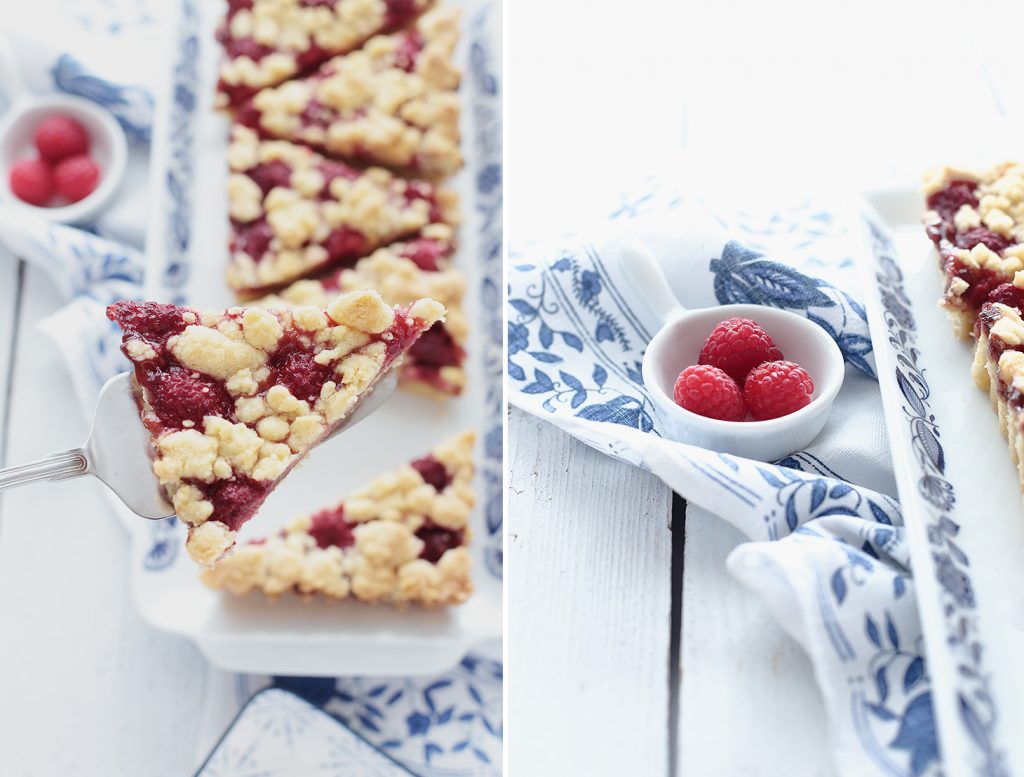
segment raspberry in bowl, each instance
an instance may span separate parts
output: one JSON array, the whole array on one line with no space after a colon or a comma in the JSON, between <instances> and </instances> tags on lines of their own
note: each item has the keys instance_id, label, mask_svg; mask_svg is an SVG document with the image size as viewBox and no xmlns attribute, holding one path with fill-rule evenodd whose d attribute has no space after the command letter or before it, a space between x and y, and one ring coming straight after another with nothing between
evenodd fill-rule
<instances>
[{"instance_id":1,"label":"raspberry in bowl","mask_svg":"<svg viewBox=\"0 0 1024 777\"><path fill-rule=\"evenodd\" d=\"M95 217L110 201L123 177L127 159L127 141L123 130L111 114L94 102L68 95L31 96L23 93L16 98L0 124L0 198L5 204L27 210L45 219L62 223L82 223Z\"/></svg>"},{"instance_id":2,"label":"raspberry in bowl","mask_svg":"<svg viewBox=\"0 0 1024 777\"><path fill-rule=\"evenodd\" d=\"M763 461L776 461L805 448L819 435L828 419L835 398L841 388L845 372L844 358L831 336L807 318L781 309L755 305L730 305L694 310L683 309L668 284L656 259L641 245L632 241L621 245L619 260L623 272L639 296L664 322L647 346L642 363L642 377L657 412L663 436L716 451ZM677 403L678 382L686 374L683 390L692 392L695 404ZM752 323L769 336L766 340L745 323L735 323L735 318ZM719 342L710 334L725 330L733 334ZM697 401L703 392L720 395L717 400ZM741 421L735 398L742 397L745 411ZM742 377L742 385L731 373Z\"/></svg>"}]
</instances>

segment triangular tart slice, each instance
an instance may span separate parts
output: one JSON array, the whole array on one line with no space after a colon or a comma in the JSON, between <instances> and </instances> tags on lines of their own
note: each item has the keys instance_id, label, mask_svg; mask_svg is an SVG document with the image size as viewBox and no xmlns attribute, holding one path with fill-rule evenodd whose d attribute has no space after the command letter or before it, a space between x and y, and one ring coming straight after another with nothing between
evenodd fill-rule
<instances>
[{"instance_id":1,"label":"triangular tart slice","mask_svg":"<svg viewBox=\"0 0 1024 777\"><path fill-rule=\"evenodd\" d=\"M246 296L281 287L297 279L338 266L348 266L382 246L401 239L414 238L429 229L432 235L454 241L454 225L458 219L457 197L452 190L421 180L405 180L381 168L357 169L339 161L328 159L308 148L283 140L262 141L251 128L235 125L227 153L231 172L228 179L228 197L232 231L228 283L235 291Z\"/></svg>"},{"instance_id":2,"label":"triangular tart slice","mask_svg":"<svg viewBox=\"0 0 1024 777\"><path fill-rule=\"evenodd\" d=\"M217 37L225 51L225 60L221 66L218 83L218 106L236 105L262 88L276 85L296 75L310 70L331 57L357 49L371 36L401 28L433 4L432 0L268 0L228 0L227 12L217 32Z\"/></svg>"},{"instance_id":3,"label":"triangular tart slice","mask_svg":"<svg viewBox=\"0 0 1024 777\"><path fill-rule=\"evenodd\" d=\"M458 34L458 9L443 6L426 13L412 28L395 34L374 37L357 51L329 60L311 74L259 92L237 109L236 120L259 131L264 136L285 139L319 148L330 156L436 177L451 175L461 166L458 87L460 76L452 57Z\"/></svg>"},{"instance_id":4,"label":"triangular tart slice","mask_svg":"<svg viewBox=\"0 0 1024 777\"><path fill-rule=\"evenodd\" d=\"M239 545L235 552L200 574L208 587L242 596L256 589L273 598L289 591L340 600L350 597L369 603L418 604L429 607L460 604L473 593L467 545L471 536L468 521L475 500L472 488L474 433L470 432L439 444L430 454L380 476L338 504L298 518L280 532Z\"/></svg>"},{"instance_id":5,"label":"triangular tart slice","mask_svg":"<svg viewBox=\"0 0 1024 777\"><path fill-rule=\"evenodd\" d=\"M298 461L336 428L360 400L429 327L444 319L444 306L427 298L393 309L376 292L364 291L341 295L322 308L310 306L278 311L237 307L220 312L205 312L161 303L124 301L109 306L106 314L124 330L122 349L134 365L134 376L142 419L152 436L153 469L180 519L189 525L187 550L196 563L210 565L232 548L238 528L251 518L272 490Z\"/></svg>"},{"instance_id":6,"label":"triangular tart slice","mask_svg":"<svg viewBox=\"0 0 1024 777\"><path fill-rule=\"evenodd\" d=\"M317 279L300 280L275 295L258 300L251 304L272 308L301 305L323 305L339 293L365 289L376 289L388 304L403 305L422 297L434 298L446 306L446 321L436 323L413 345L400 368L400 380L405 387L438 399L459 395L466 386L466 378L463 366L466 356L465 346L469 328L462 306L466 283L463 273L449 266L442 246L430 246L427 238L407 244L394 244L358 261L352 268L339 270Z\"/></svg>"}]
</instances>

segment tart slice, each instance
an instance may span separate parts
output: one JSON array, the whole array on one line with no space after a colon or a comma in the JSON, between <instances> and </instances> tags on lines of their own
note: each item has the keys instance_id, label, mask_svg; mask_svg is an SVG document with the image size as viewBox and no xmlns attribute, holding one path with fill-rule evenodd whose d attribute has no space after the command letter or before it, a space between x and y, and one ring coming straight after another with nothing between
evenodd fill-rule
<instances>
[{"instance_id":1,"label":"tart slice","mask_svg":"<svg viewBox=\"0 0 1024 777\"><path fill-rule=\"evenodd\" d=\"M938 251L944 280L943 305L958 336L965 339L971 334L978 311L985 302L992 299L1017 305L1024 303L1024 275L1017 275L1024 267L1024 165L1006 162L983 172L971 172L945 167L927 176L925 186L926 201L925 228Z\"/></svg>"},{"instance_id":2,"label":"tart slice","mask_svg":"<svg viewBox=\"0 0 1024 777\"><path fill-rule=\"evenodd\" d=\"M468 518L475 500L472 488L474 435L470 432L440 444L428 455L381 476L336 505L298 518L278 533L240 545L234 553L200 574L205 585L241 596L257 589L272 598L291 590L304 595L318 594L338 601L351 596L367 603L418 604L428 606L460 604L471 595Z\"/></svg>"},{"instance_id":3,"label":"tart slice","mask_svg":"<svg viewBox=\"0 0 1024 777\"><path fill-rule=\"evenodd\" d=\"M993 407L997 411L1001 430L1007 439L1012 460L1017 467L1022 486L1024 489L1024 321L1019 310L1015 307L999 303L985 303L980 309L975 328L976 345L972 374L979 387L989 392Z\"/></svg>"},{"instance_id":4,"label":"tart slice","mask_svg":"<svg viewBox=\"0 0 1024 777\"><path fill-rule=\"evenodd\" d=\"M445 6L426 13L412 28L395 34L374 37L359 50L327 61L311 75L260 91L238 109L236 119L266 136L290 140L315 147L332 156L434 176L450 175L461 166L458 87L460 75L451 58L458 34L458 10Z\"/></svg>"},{"instance_id":5,"label":"tart slice","mask_svg":"<svg viewBox=\"0 0 1024 777\"><path fill-rule=\"evenodd\" d=\"M439 399L460 394L467 383L463 367L468 326L462 307L466 277L457 270L445 267L444 249L425 238L410 244L394 244L358 261L353 268L340 270L316 280L301 280L275 295L258 300L252 304L270 308L301 305L323 305L339 293L365 289L376 289L387 304L404 305L422 297L434 298L446 306L448 312L445 321L436 323L413 344L400 368L400 379L405 386Z\"/></svg>"},{"instance_id":6,"label":"tart slice","mask_svg":"<svg viewBox=\"0 0 1024 777\"><path fill-rule=\"evenodd\" d=\"M220 69L218 85L218 104L222 107L236 104L263 88L276 85L300 73L310 70L331 57L354 50L375 34L399 29L432 4L431 0L267 0L228 0L228 10L216 36L225 49L226 58Z\"/></svg>"},{"instance_id":7,"label":"tart slice","mask_svg":"<svg viewBox=\"0 0 1024 777\"><path fill-rule=\"evenodd\" d=\"M319 271L352 263L383 245L418 234L430 225L438 225L432 233L453 241L458 199L452 191L424 181L402 179L379 167L359 170L287 141L261 141L251 128L235 125L228 151L231 172L228 179L229 211L232 227L231 258L227 272L228 285L243 295L264 292Z\"/></svg>"},{"instance_id":8,"label":"tart slice","mask_svg":"<svg viewBox=\"0 0 1024 777\"><path fill-rule=\"evenodd\" d=\"M443 305L424 298L406 307L391 308L375 292L363 291L339 296L324 308L306 307L280 311L235 307L222 312L203 312L161 303L122 301L109 306L106 314L124 330L122 349L134 365L134 378L142 419L152 437L153 469L180 519L189 525L187 548L195 562L209 566L234 545L236 531L254 514L272 490L298 461L337 427L359 401L428 328L445 317Z\"/></svg>"}]
</instances>

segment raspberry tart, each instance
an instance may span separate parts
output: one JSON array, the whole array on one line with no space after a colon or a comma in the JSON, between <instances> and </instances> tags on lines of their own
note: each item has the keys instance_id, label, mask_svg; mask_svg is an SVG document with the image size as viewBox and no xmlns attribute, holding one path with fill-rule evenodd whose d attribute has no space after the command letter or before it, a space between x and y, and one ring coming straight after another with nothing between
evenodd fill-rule
<instances>
[{"instance_id":1,"label":"raspberry tart","mask_svg":"<svg viewBox=\"0 0 1024 777\"><path fill-rule=\"evenodd\" d=\"M989 392L993 407L997 411L1001 430L1007 439L1012 460L1017 467L1021 483L1024 488L1024 321L1019 310L1015 307L996 302L988 302L981 307L975 327L976 343L972 374L979 387Z\"/></svg>"},{"instance_id":2,"label":"raspberry tart","mask_svg":"<svg viewBox=\"0 0 1024 777\"><path fill-rule=\"evenodd\" d=\"M376 164L433 177L448 176L461 166L459 122L460 106L456 91L461 76L451 60L458 33L458 10L446 7L429 11L411 29L370 39L362 49L327 61L310 75L259 92L239 107L235 119L265 135L312 146L333 156L364 164Z\"/></svg>"},{"instance_id":3,"label":"raspberry tart","mask_svg":"<svg viewBox=\"0 0 1024 777\"><path fill-rule=\"evenodd\" d=\"M134 364L134 380L142 419L152 437L153 469L179 517L189 526L187 549L197 564L210 565L232 548L238 528L249 520L277 484L297 462L341 423L358 402L424 332L445 316L442 304L425 298L406 307L390 308L376 292L362 291L339 296L323 308L309 306L280 311L235 307L222 312L205 312L160 303L124 301L108 306L107 315L123 329L122 350Z\"/></svg>"},{"instance_id":4,"label":"raspberry tart","mask_svg":"<svg viewBox=\"0 0 1024 777\"><path fill-rule=\"evenodd\" d=\"M926 206L925 222L926 232L937 248L944 280L943 306L950 317L955 333L964 340L971 334L978 311L998 288L997 299L1019 305L1024 302L1024 275L1019 274L1024 267L1024 165L1007 162L980 173L945 167L927 176L925 184Z\"/></svg>"},{"instance_id":5,"label":"raspberry tart","mask_svg":"<svg viewBox=\"0 0 1024 777\"><path fill-rule=\"evenodd\" d=\"M322 156L305 147L286 141L261 141L253 130L236 124L228 150L230 173L228 180L229 210L232 226L231 257L227 273L228 283L235 291L247 296L282 286L297 279L336 266L350 264L383 245L419 234L430 225L440 226L432 233L453 240L453 226L457 221L457 196L450 190L425 181L401 179L381 168L357 169Z\"/></svg>"},{"instance_id":6,"label":"raspberry tart","mask_svg":"<svg viewBox=\"0 0 1024 777\"><path fill-rule=\"evenodd\" d=\"M267 0L228 0L228 11L216 35L225 49L226 59L220 69L218 85L218 106L236 105L262 88L276 85L296 75L310 70L330 58L356 49L372 36L402 28L432 4L431 0Z\"/></svg>"},{"instance_id":7,"label":"raspberry tart","mask_svg":"<svg viewBox=\"0 0 1024 777\"><path fill-rule=\"evenodd\" d=\"M429 607L460 604L471 595L470 560L466 545L470 538L468 519L475 500L472 487L474 433L467 433L438 445L430 454L379 477L337 505L296 519L280 532L239 545L235 552L200 574L208 587L242 596L256 589L273 598L289 591L339 600L351 597L367 603L418 604Z\"/></svg>"},{"instance_id":8,"label":"raspberry tart","mask_svg":"<svg viewBox=\"0 0 1024 777\"><path fill-rule=\"evenodd\" d=\"M439 246L430 246L426 238L410 244L397 244L377 251L369 257L359 260L353 268L340 270L315 280L301 280L274 296L264 298L252 304L270 308L303 305L322 306L340 292L370 289L378 291L388 305L405 305L421 297L434 298L446 306L448 312L445 321L436 323L413 344L400 368L400 379L405 387L440 399L461 393L467 383L463 367L468 324L461 307L465 289L465 278L461 272L445 267L446 261L437 258L445 252L443 240Z\"/></svg>"}]
</instances>

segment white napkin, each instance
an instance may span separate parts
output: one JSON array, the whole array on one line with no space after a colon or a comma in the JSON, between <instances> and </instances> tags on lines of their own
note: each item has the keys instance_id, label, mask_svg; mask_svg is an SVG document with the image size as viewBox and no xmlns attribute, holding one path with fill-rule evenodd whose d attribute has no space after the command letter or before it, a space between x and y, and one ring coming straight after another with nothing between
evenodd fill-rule
<instances>
[{"instance_id":1,"label":"white napkin","mask_svg":"<svg viewBox=\"0 0 1024 777\"><path fill-rule=\"evenodd\" d=\"M652 181L648 189L627 199L608 221L583 234L513 249L508 284L510 403L553 423L606 454L651 470L688 501L688 509L703 509L731 523L750 539L727 558L728 570L766 603L784 628L808 651L828 711L831 745L837 772L848 776L938 774L940 767L928 675L891 466L864 309L859 304L852 258L862 249L858 223L840 207L807 202L787 210L761 214L708 207ZM617 244L625 234L644 241L660 261L681 303L690 308L737 302L766 304L804 314L833 334L848 363L846 381L826 430L810 447L775 466L720 454L665 439L640 375L641 354L658 324L632 294L615 264Z\"/></svg>"}]
</instances>

